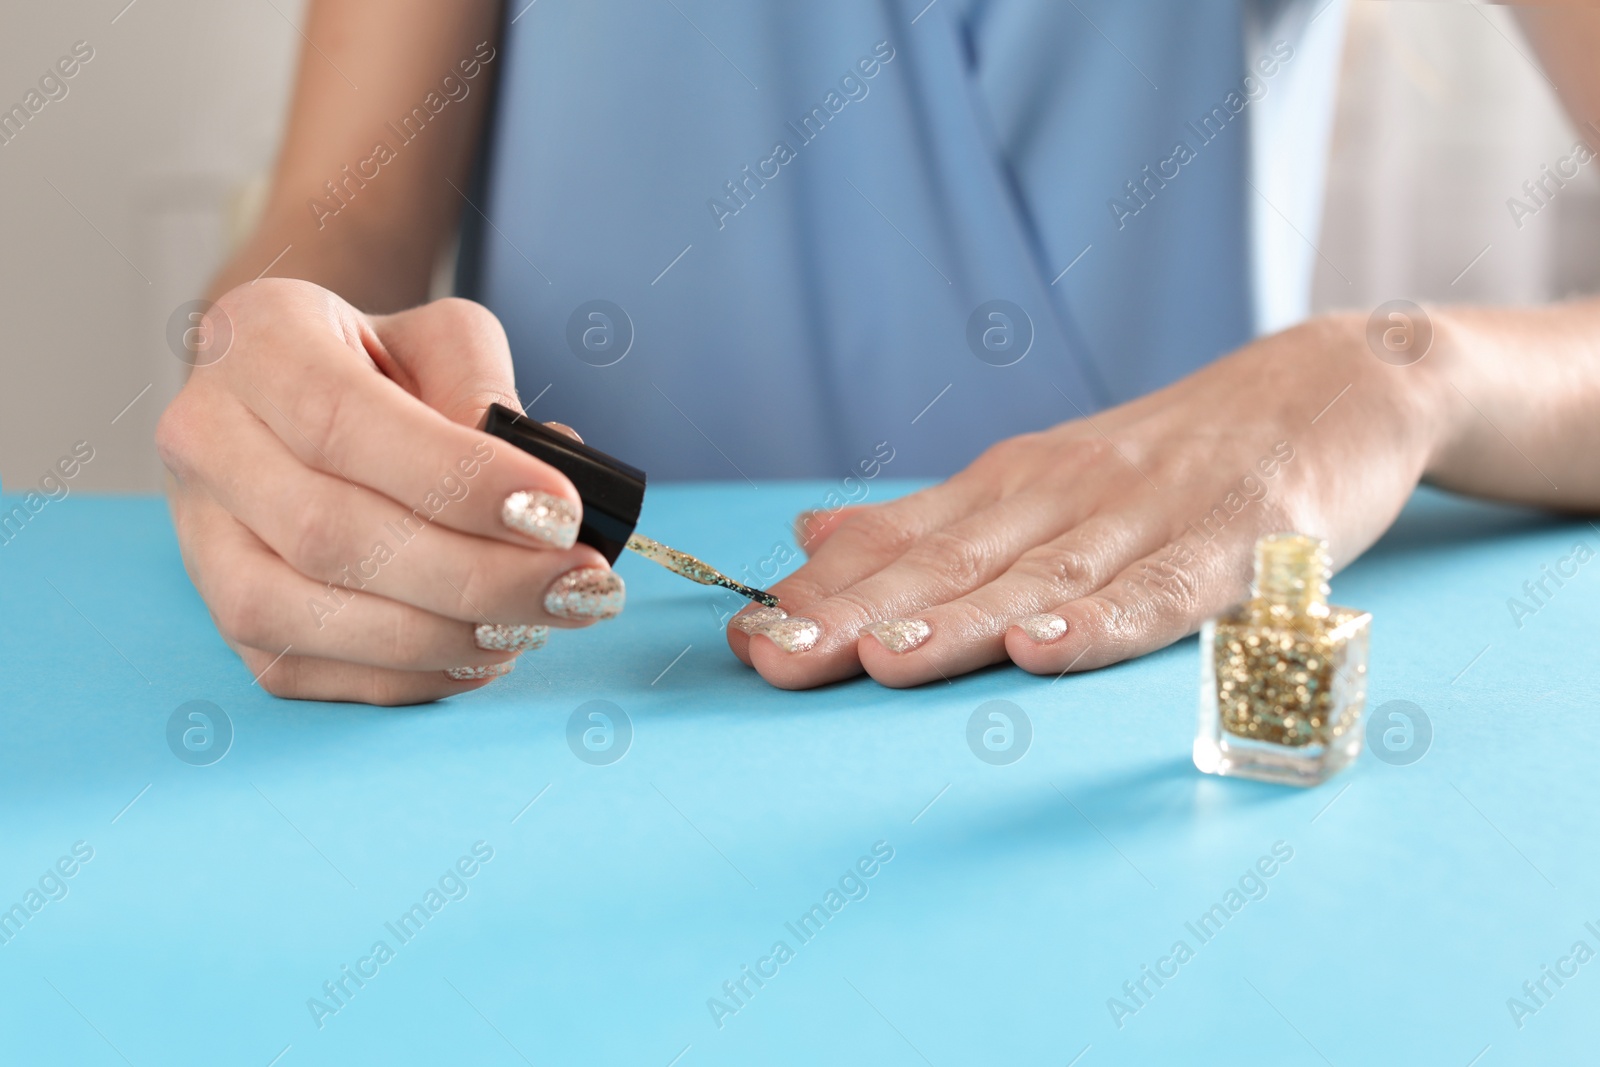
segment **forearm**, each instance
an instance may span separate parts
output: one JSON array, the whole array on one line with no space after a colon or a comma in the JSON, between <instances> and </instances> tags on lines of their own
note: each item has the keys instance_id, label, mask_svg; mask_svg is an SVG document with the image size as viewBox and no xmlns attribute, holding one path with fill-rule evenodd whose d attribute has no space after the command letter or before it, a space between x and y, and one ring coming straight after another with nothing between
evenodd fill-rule
<instances>
[{"instance_id":1,"label":"forearm","mask_svg":"<svg viewBox=\"0 0 1600 1067\"><path fill-rule=\"evenodd\" d=\"M303 50L287 127L262 221L211 284L212 297L267 273L311 281L332 290L365 312L391 312L424 301L437 257L461 217L471 162L498 70L498 0L466 0L442 6L427 0L313 0L306 18Z\"/></svg>"},{"instance_id":2,"label":"forearm","mask_svg":"<svg viewBox=\"0 0 1600 1067\"><path fill-rule=\"evenodd\" d=\"M1426 475L1429 482L1458 491L1558 509L1581 511L1600 509L1600 312L1600 301L1591 300L1539 308L1513 309L1459 307L1432 310L1433 350L1412 368L1435 398L1436 432Z\"/></svg>"},{"instance_id":3,"label":"forearm","mask_svg":"<svg viewBox=\"0 0 1600 1067\"><path fill-rule=\"evenodd\" d=\"M307 208L300 211L266 215L213 279L207 296L213 300L236 286L251 282L262 276L295 278L316 283L340 295L354 306L373 313L385 313L413 306L427 299L435 249L431 247L401 247L381 233L370 234L352 218L350 225L318 230Z\"/></svg>"}]
</instances>

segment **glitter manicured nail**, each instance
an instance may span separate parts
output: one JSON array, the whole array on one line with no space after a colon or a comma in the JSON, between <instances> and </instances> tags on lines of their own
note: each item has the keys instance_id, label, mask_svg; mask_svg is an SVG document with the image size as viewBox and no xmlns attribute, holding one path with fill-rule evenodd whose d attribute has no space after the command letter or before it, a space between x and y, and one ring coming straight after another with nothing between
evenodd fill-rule
<instances>
[{"instance_id":1,"label":"glitter manicured nail","mask_svg":"<svg viewBox=\"0 0 1600 1067\"><path fill-rule=\"evenodd\" d=\"M560 549L570 548L576 543L581 518L576 507L565 499L537 491L517 491L507 496L501 508L501 518L504 525L549 547Z\"/></svg>"},{"instance_id":2,"label":"glitter manicured nail","mask_svg":"<svg viewBox=\"0 0 1600 1067\"><path fill-rule=\"evenodd\" d=\"M1050 613L1041 613L1027 616L1017 620L1012 624L1022 629L1027 636L1034 641L1041 644L1054 642L1066 634L1068 629L1068 623L1063 617Z\"/></svg>"},{"instance_id":3,"label":"glitter manicured nail","mask_svg":"<svg viewBox=\"0 0 1600 1067\"><path fill-rule=\"evenodd\" d=\"M897 654L909 652L922 645L932 634L932 627L921 619L897 618L871 624L858 631L860 636L872 635L889 651Z\"/></svg>"},{"instance_id":4,"label":"glitter manicured nail","mask_svg":"<svg viewBox=\"0 0 1600 1067\"><path fill-rule=\"evenodd\" d=\"M464 681L480 680L502 676L511 672L514 667L514 660L501 663L482 666L459 667L446 669L444 673L453 680Z\"/></svg>"},{"instance_id":5,"label":"glitter manicured nail","mask_svg":"<svg viewBox=\"0 0 1600 1067\"><path fill-rule=\"evenodd\" d=\"M553 616L569 619L589 620L609 619L620 613L626 600L624 582L612 571L601 568L581 568L567 572L555 580L548 589L544 602L545 610Z\"/></svg>"},{"instance_id":6,"label":"glitter manicured nail","mask_svg":"<svg viewBox=\"0 0 1600 1067\"><path fill-rule=\"evenodd\" d=\"M752 635L765 625L788 618L787 612L781 608L758 606L754 606L735 616L730 623L734 628L748 635Z\"/></svg>"},{"instance_id":7,"label":"glitter manicured nail","mask_svg":"<svg viewBox=\"0 0 1600 1067\"><path fill-rule=\"evenodd\" d=\"M546 643L550 627L534 625L481 624L475 627L474 636L477 647L484 650L523 652L541 648Z\"/></svg>"},{"instance_id":8,"label":"glitter manicured nail","mask_svg":"<svg viewBox=\"0 0 1600 1067\"><path fill-rule=\"evenodd\" d=\"M754 630L754 634L767 637L783 651L792 653L808 651L816 645L821 635L820 625L816 620L804 617L791 617L772 621L764 624Z\"/></svg>"}]
</instances>

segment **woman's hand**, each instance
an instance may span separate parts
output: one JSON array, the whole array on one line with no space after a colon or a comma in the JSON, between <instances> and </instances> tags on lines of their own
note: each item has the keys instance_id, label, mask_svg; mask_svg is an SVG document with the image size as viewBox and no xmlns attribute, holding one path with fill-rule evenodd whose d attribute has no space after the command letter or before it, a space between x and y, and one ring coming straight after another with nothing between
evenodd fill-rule
<instances>
[{"instance_id":1,"label":"woman's hand","mask_svg":"<svg viewBox=\"0 0 1600 1067\"><path fill-rule=\"evenodd\" d=\"M1445 403L1435 358L1407 366L1388 365L1368 350L1361 318L1321 319L1252 344L1170 387L1114 409L1001 442L946 483L892 502L841 513L808 530L809 563L774 587L790 618L756 626L749 611L735 619L728 636L734 652L776 686L803 689L866 672L889 686L909 686L951 677L1009 659L1031 673L1050 674L1100 667L1164 647L1247 594L1255 539L1265 533L1292 529L1328 538L1336 568L1354 560L1392 523L1444 438Z\"/></svg>"},{"instance_id":2,"label":"woman's hand","mask_svg":"<svg viewBox=\"0 0 1600 1067\"><path fill-rule=\"evenodd\" d=\"M264 280L229 291L206 316L201 364L161 419L156 442L174 481L169 499L186 568L224 636L265 690L284 697L397 704L425 701L479 687L508 669L518 653L542 645L546 627L580 627L621 610L624 587L598 552L574 543L582 505L574 486L559 471L476 429L489 402L517 406L508 344L497 320L479 305L449 299L386 317L365 316L327 290L303 281Z\"/></svg>"}]
</instances>

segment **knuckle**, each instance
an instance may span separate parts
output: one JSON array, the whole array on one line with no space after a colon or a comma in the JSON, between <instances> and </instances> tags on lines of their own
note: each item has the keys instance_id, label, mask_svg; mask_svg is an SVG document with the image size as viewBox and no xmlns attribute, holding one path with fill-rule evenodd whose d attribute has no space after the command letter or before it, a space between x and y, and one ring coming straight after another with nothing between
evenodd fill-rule
<instances>
[{"instance_id":1,"label":"knuckle","mask_svg":"<svg viewBox=\"0 0 1600 1067\"><path fill-rule=\"evenodd\" d=\"M1077 624L1094 637L1104 640L1118 640L1128 635L1132 631L1134 614L1115 594L1104 593L1084 599L1078 610Z\"/></svg>"},{"instance_id":2,"label":"knuckle","mask_svg":"<svg viewBox=\"0 0 1600 1067\"><path fill-rule=\"evenodd\" d=\"M827 616L830 621L843 614L853 614L856 620L863 622L884 617L883 605L876 603L853 588L838 591L828 598L824 605L819 605L814 609L819 616ZM846 608L844 612L839 611L840 607Z\"/></svg>"},{"instance_id":3,"label":"knuckle","mask_svg":"<svg viewBox=\"0 0 1600 1067\"><path fill-rule=\"evenodd\" d=\"M492 343L503 340L505 336L503 327L497 316L484 305L468 299L457 297L445 297L428 305L428 313L435 321L435 327L458 337L466 337L480 342L487 341Z\"/></svg>"},{"instance_id":4,"label":"knuckle","mask_svg":"<svg viewBox=\"0 0 1600 1067\"><path fill-rule=\"evenodd\" d=\"M293 699L297 697L297 693L292 683L285 681L283 676L273 677L279 669L275 667L262 677L259 684L269 695L284 699Z\"/></svg>"},{"instance_id":5,"label":"knuckle","mask_svg":"<svg viewBox=\"0 0 1600 1067\"><path fill-rule=\"evenodd\" d=\"M1046 545L1026 552L1018 561L1017 568L1021 573L1043 585L1053 597L1062 602L1073 598L1092 586L1097 570L1093 558L1080 550Z\"/></svg>"},{"instance_id":6,"label":"knuckle","mask_svg":"<svg viewBox=\"0 0 1600 1067\"><path fill-rule=\"evenodd\" d=\"M831 540L844 538L846 543L858 543L893 554L900 554L914 541L915 535L904 522L889 508L869 508L845 518L840 524L838 531Z\"/></svg>"},{"instance_id":7,"label":"knuckle","mask_svg":"<svg viewBox=\"0 0 1600 1067\"><path fill-rule=\"evenodd\" d=\"M256 305L270 306L322 297L326 294L326 290L312 282L290 277L267 276L250 283L241 283L220 297L216 302L230 313Z\"/></svg>"},{"instance_id":8,"label":"knuckle","mask_svg":"<svg viewBox=\"0 0 1600 1067\"><path fill-rule=\"evenodd\" d=\"M275 636L271 622L271 613L254 582L240 575L232 575L212 590L209 607L214 621L220 633L231 643L257 648L271 644Z\"/></svg>"},{"instance_id":9,"label":"knuckle","mask_svg":"<svg viewBox=\"0 0 1600 1067\"><path fill-rule=\"evenodd\" d=\"M291 448L302 439L310 444L314 455L307 458L308 464L322 468L337 462L329 458L340 453L339 445L342 440L346 390L324 382L325 387L302 390L297 398L296 418L278 434Z\"/></svg>"},{"instance_id":10,"label":"knuckle","mask_svg":"<svg viewBox=\"0 0 1600 1067\"><path fill-rule=\"evenodd\" d=\"M430 702L450 692L442 680L407 672L371 668L365 671L365 676L359 688L361 702L377 706L394 707Z\"/></svg>"},{"instance_id":11,"label":"knuckle","mask_svg":"<svg viewBox=\"0 0 1600 1067\"><path fill-rule=\"evenodd\" d=\"M463 297L450 296L433 301L429 306L430 311L435 315L454 324L467 325L498 321L493 314L484 305Z\"/></svg>"},{"instance_id":12,"label":"knuckle","mask_svg":"<svg viewBox=\"0 0 1600 1067\"><path fill-rule=\"evenodd\" d=\"M268 654L243 657L246 667L255 675L259 675L257 684L272 696L287 699L299 699L302 694L296 664L292 657L286 656L273 663Z\"/></svg>"},{"instance_id":13,"label":"knuckle","mask_svg":"<svg viewBox=\"0 0 1600 1067\"><path fill-rule=\"evenodd\" d=\"M1158 568L1145 563L1138 574L1126 574L1109 591L1120 610L1120 625L1123 630L1130 632L1142 622L1161 629L1170 628L1171 623L1189 618L1198 611L1201 599L1200 578L1192 567L1182 567L1168 564Z\"/></svg>"},{"instance_id":14,"label":"knuckle","mask_svg":"<svg viewBox=\"0 0 1600 1067\"><path fill-rule=\"evenodd\" d=\"M1095 435L1075 438L1062 444L1064 465L1075 469L1090 468L1103 464L1118 456L1111 442L1106 437Z\"/></svg>"},{"instance_id":15,"label":"knuckle","mask_svg":"<svg viewBox=\"0 0 1600 1067\"><path fill-rule=\"evenodd\" d=\"M165 467L181 480L193 472L192 456L197 454L201 442L197 441L199 428L193 409L192 391L184 388L164 411L156 427L155 440L157 451Z\"/></svg>"},{"instance_id":16,"label":"knuckle","mask_svg":"<svg viewBox=\"0 0 1600 1067\"><path fill-rule=\"evenodd\" d=\"M467 554L452 584L457 608L454 613L458 618L483 620L481 615L487 611L490 620L496 618L498 607L505 598L503 591L507 588L505 574L496 566L488 553L472 552Z\"/></svg>"},{"instance_id":17,"label":"knuckle","mask_svg":"<svg viewBox=\"0 0 1600 1067\"><path fill-rule=\"evenodd\" d=\"M978 468L1008 470L1033 449L1038 434L1028 433L1002 439L990 445L982 451L971 466Z\"/></svg>"},{"instance_id":18,"label":"knuckle","mask_svg":"<svg viewBox=\"0 0 1600 1067\"><path fill-rule=\"evenodd\" d=\"M351 560L346 558L344 539L344 513L326 493L315 493L301 505L293 533L282 553L286 561L302 574L321 580L330 580Z\"/></svg>"},{"instance_id":19,"label":"knuckle","mask_svg":"<svg viewBox=\"0 0 1600 1067\"><path fill-rule=\"evenodd\" d=\"M1201 599L1200 580L1192 568L1173 567L1169 569L1168 576L1163 589L1163 609L1165 614L1171 615L1176 614L1188 616L1197 610Z\"/></svg>"},{"instance_id":20,"label":"knuckle","mask_svg":"<svg viewBox=\"0 0 1600 1067\"><path fill-rule=\"evenodd\" d=\"M965 534L949 530L935 532L917 542L908 559L914 566L938 576L944 583L965 589L981 583L989 568L990 552L984 544Z\"/></svg>"},{"instance_id":21,"label":"knuckle","mask_svg":"<svg viewBox=\"0 0 1600 1067\"><path fill-rule=\"evenodd\" d=\"M1047 454L1049 445L1044 433L1033 432L1002 439L987 447L974 462L951 479L951 483L979 487L988 495L1001 495L1016 490L1027 482L1039 468L1041 461L1049 461Z\"/></svg>"},{"instance_id":22,"label":"knuckle","mask_svg":"<svg viewBox=\"0 0 1600 1067\"><path fill-rule=\"evenodd\" d=\"M426 658L434 643L432 639L435 635L425 621L425 615L402 607L390 610L385 631L385 646L396 663L414 664Z\"/></svg>"},{"instance_id":23,"label":"knuckle","mask_svg":"<svg viewBox=\"0 0 1600 1067\"><path fill-rule=\"evenodd\" d=\"M976 601L968 599L945 605L942 609L941 628L951 632L973 635L1002 635L1014 619L1014 613L1000 613Z\"/></svg>"},{"instance_id":24,"label":"knuckle","mask_svg":"<svg viewBox=\"0 0 1600 1067\"><path fill-rule=\"evenodd\" d=\"M367 674L362 701L375 706L395 706L417 702L417 698L409 692L410 688L388 671L371 670Z\"/></svg>"}]
</instances>

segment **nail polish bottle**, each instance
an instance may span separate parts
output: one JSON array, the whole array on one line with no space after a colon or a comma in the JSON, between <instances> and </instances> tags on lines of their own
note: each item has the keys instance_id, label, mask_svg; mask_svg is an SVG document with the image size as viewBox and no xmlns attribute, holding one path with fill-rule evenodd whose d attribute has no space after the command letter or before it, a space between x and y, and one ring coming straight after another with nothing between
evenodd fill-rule
<instances>
[{"instance_id":1,"label":"nail polish bottle","mask_svg":"<svg viewBox=\"0 0 1600 1067\"><path fill-rule=\"evenodd\" d=\"M645 472L615 457L558 432L506 406L490 404L482 427L486 433L517 447L561 471L571 480L582 501L582 517L576 541L593 547L613 565L623 550L628 549L698 584L721 586L771 608L779 602L773 594L740 583L695 557L637 533L647 482Z\"/></svg>"},{"instance_id":2,"label":"nail polish bottle","mask_svg":"<svg viewBox=\"0 0 1600 1067\"><path fill-rule=\"evenodd\" d=\"M1255 571L1251 598L1203 626L1201 637L1201 687L1199 725L1192 753L1197 768L1208 773L1305 786L1320 784L1350 763L1360 753L1371 615L1327 603L1330 566L1326 541L1299 534L1280 533L1260 538L1255 549Z\"/></svg>"},{"instance_id":3,"label":"nail polish bottle","mask_svg":"<svg viewBox=\"0 0 1600 1067\"><path fill-rule=\"evenodd\" d=\"M490 404L483 427L486 432L533 455L564 473L573 483L583 503L578 542L592 546L614 564L638 524L646 489L645 472L499 404Z\"/></svg>"}]
</instances>

